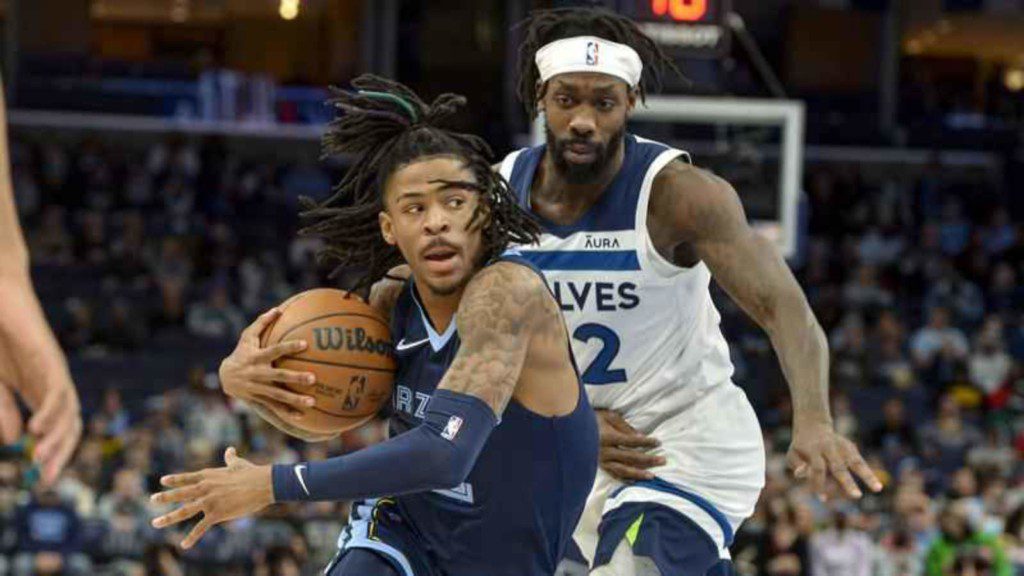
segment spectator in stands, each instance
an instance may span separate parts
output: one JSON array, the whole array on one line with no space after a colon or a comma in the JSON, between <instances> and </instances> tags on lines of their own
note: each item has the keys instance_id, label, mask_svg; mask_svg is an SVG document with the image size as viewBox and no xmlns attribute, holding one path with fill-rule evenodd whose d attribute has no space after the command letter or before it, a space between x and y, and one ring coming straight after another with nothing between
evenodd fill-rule
<instances>
[{"instance_id":1,"label":"spectator in stands","mask_svg":"<svg viewBox=\"0 0 1024 576\"><path fill-rule=\"evenodd\" d=\"M56 488L61 500L69 503L80 517L85 518L92 517L95 513L97 498L97 489L87 483L82 477L76 461L66 468L59 481Z\"/></svg>"},{"instance_id":2,"label":"spectator in stands","mask_svg":"<svg viewBox=\"0 0 1024 576\"><path fill-rule=\"evenodd\" d=\"M866 445L874 452L882 455L888 469L897 469L901 462L917 452L915 430L907 420L905 406L901 399L895 397L887 400L883 406L883 422L876 427L867 437Z\"/></svg>"},{"instance_id":3,"label":"spectator in stands","mask_svg":"<svg viewBox=\"0 0 1024 576\"><path fill-rule=\"evenodd\" d=\"M927 309L941 306L952 312L956 325L977 326L983 318L985 309L985 302L981 290L974 284L962 276L950 261L946 261L940 267L940 274L933 282L925 295L924 304Z\"/></svg>"},{"instance_id":4,"label":"spectator in stands","mask_svg":"<svg viewBox=\"0 0 1024 576\"><path fill-rule=\"evenodd\" d=\"M148 502L143 484L143 477L137 470L129 468L121 468L113 475L113 483L111 491L100 497L97 512L98 517L109 521L117 514L131 514L134 518L144 520L148 518Z\"/></svg>"},{"instance_id":5,"label":"spectator in stands","mask_svg":"<svg viewBox=\"0 0 1024 576\"><path fill-rule=\"evenodd\" d=\"M32 499L26 504L18 509L14 523L16 527L16 548L21 556L15 563L23 565L42 565L46 573L56 573L72 561L72 556L82 548L79 536L80 518L71 506L60 500L59 495L52 489L39 487L33 491Z\"/></svg>"},{"instance_id":6,"label":"spectator in stands","mask_svg":"<svg viewBox=\"0 0 1024 576\"><path fill-rule=\"evenodd\" d=\"M869 354L868 344L862 315L858 313L848 313L839 326L832 334L833 350L834 359L832 363L833 381L837 389L849 389L859 387L866 381L871 364Z\"/></svg>"},{"instance_id":7,"label":"spectator in stands","mask_svg":"<svg viewBox=\"0 0 1024 576\"><path fill-rule=\"evenodd\" d=\"M989 224L982 232L982 241L987 252L994 255L1000 254L1004 252L1014 245L1017 241L1016 229L1010 219L1010 215L1007 209L1000 207L993 212Z\"/></svg>"},{"instance_id":8,"label":"spectator in stands","mask_svg":"<svg viewBox=\"0 0 1024 576\"><path fill-rule=\"evenodd\" d=\"M100 267L104 266L108 260L110 243L107 234L107 223L104 213L98 210L87 210L78 214L77 221L78 232L75 239L75 257L77 261L93 266Z\"/></svg>"},{"instance_id":9,"label":"spectator in stands","mask_svg":"<svg viewBox=\"0 0 1024 576\"><path fill-rule=\"evenodd\" d=\"M969 368L970 380L987 397L996 394L1008 380L1013 364L1011 357L1006 353L1003 343L1003 326L1001 320L995 316L989 316L975 338L974 348L969 360Z\"/></svg>"},{"instance_id":10,"label":"spectator in stands","mask_svg":"<svg viewBox=\"0 0 1024 576\"><path fill-rule=\"evenodd\" d=\"M33 217L41 208L43 199L42 194L30 167L26 161L15 161L12 170L12 177L15 201L19 216L24 219ZM16 151L12 151L16 157Z\"/></svg>"},{"instance_id":11,"label":"spectator in stands","mask_svg":"<svg viewBox=\"0 0 1024 576\"><path fill-rule=\"evenodd\" d=\"M1024 573L1024 503L1018 505L1009 516L1006 522L1003 538L1003 542L1007 555L1007 559L1012 565L1016 574L1020 574Z\"/></svg>"},{"instance_id":12,"label":"spectator in stands","mask_svg":"<svg viewBox=\"0 0 1024 576\"><path fill-rule=\"evenodd\" d=\"M104 391L102 407L102 412L107 420L106 436L123 437L128 431L130 424L129 414L123 404L120 391L116 388L110 387Z\"/></svg>"},{"instance_id":13,"label":"spectator in stands","mask_svg":"<svg viewBox=\"0 0 1024 576\"><path fill-rule=\"evenodd\" d=\"M900 236L889 231L884 234L880 226L871 226L858 243L857 252L859 260L865 265L875 267L892 265L904 250L904 244Z\"/></svg>"},{"instance_id":14,"label":"spectator in stands","mask_svg":"<svg viewBox=\"0 0 1024 576\"><path fill-rule=\"evenodd\" d=\"M876 312L887 307L892 304L892 296L878 285L877 271L875 267L867 264L859 266L853 279L845 285L843 292L843 304L850 310L857 310L869 312Z\"/></svg>"},{"instance_id":15,"label":"spectator in stands","mask_svg":"<svg viewBox=\"0 0 1024 576\"><path fill-rule=\"evenodd\" d=\"M870 576L873 560L873 545L867 534L860 530L852 527L848 511L839 510L834 513L831 527L814 535L810 542L810 555L811 565L810 576Z\"/></svg>"},{"instance_id":16,"label":"spectator in stands","mask_svg":"<svg viewBox=\"0 0 1024 576\"><path fill-rule=\"evenodd\" d=\"M971 223L964 218L962 207L959 201L949 197L943 207L942 218L940 228L940 241L943 252L949 256L955 256L959 254L966 248L971 232Z\"/></svg>"},{"instance_id":17,"label":"spectator in stands","mask_svg":"<svg viewBox=\"0 0 1024 576\"><path fill-rule=\"evenodd\" d=\"M984 470L1000 478L1011 478L1018 463L1018 457L1013 448L1007 440L1008 432L999 426L990 426L985 435L984 441L971 447L967 456L967 462L974 470Z\"/></svg>"},{"instance_id":18,"label":"spectator in stands","mask_svg":"<svg viewBox=\"0 0 1024 576\"><path fill-rule=\"evenodd\" d=\"M928 324L916 332L912 337L910 344L915 364L920 371L927 375L926 379L937 383L949 381L957 364L966 360L969 349L967 338L959 329L950 325L949 311L944 307L936 306L930 310Z\"/></svg>"},{"instance_id":19,"label":"spectator in stands","mask_svg":"<svg viewBox=\"0 0 1024 576\"><path fill-rule=\"evenodd\" d=\"M183 319L187 289L189 289L193 267L192 261L181 239L174 237L165 237L162 243L160 255L152 270L160 299L160 308L157 316L158 322L167 325L179 325Z\"/></svg>"},{"instance_id":20,"label":"spectator in stands","mask_svg":"<svg viewBox=\"0 0 1024 576\"><path fill-rule=\"evenodd\" d=\"M186 439L181 429L174 421L172 411L166 399L162 399L150 418L154 441L152 462L155 474L160 475L176 470L182 469L184 464Z\"/></svg>"},{"instance_id":21,"label":"spectator in stands","mask_svg":"<svg viewBox=\"0 0 1024 576\"><path fill-rule=\"evenodd\" d=\"M287 547L275 547L267 552L267 560L268 576L298 576L301 574L298 555L291 548Z\"/></svg>"},{"instance_id":22,"label":"spectator in stands","mask_svg":"<svg viewBox=\"0 0 1024 576\"><path fill-rule=\"evenodd\" d=\"M124 185L123 192L124 201L128 206L140 208L151 206L154 200L153 189L153 180L150 174L142 167L133 164L129 169L127 178Z\"/></svg>"},{"instance_id":23,"label":"spectator in stands","mask_svg":"<svg viewBox=\"0 0 1024 576\"><path fill-rule=\"evenodd\" d=\"M69 350L87 352L97 341L94 310L91 304L84 298L74 296L67 299L65 303L65 309L68 318L68 322L59 333L59 338L63 347Z\"/></svg>"},{"instance_id":24,"label":"spectator in stands","mask_svg":"<svg viewBox=\"0 0 1024 576\"><path fill-rule=\"evenodd\" d=\"M871 380L877 385L897 390L905 390L913 387L916 382L914 368L904 352L905 334L902 324L891 311L885 311L877 319L871 338L875 352L872 362L873 371Z\"/></svg>"},{"instance_id":25,"label":"spectator in stands","mask_svg":"<svg viewBox=\"0 0 1024 576\"><path fill-rule=\"evenodd\" d=\"M139 515L137 508L133 503L126 501L120 501L114 505L109 517L105 518L106 530L103 534L99 548L98 555L114 560L121 570L140 570L146 548L147 539L152 538L151 529L148 525L148 518Z\"/></svg>"},{"instance_id":26,"label":"spectator in stands","mask_svg":"<svg viewBox=\"0 0 1024 576\"><path fill-rule=\"evenodd\" d=\"M207 338L230 340L235 338L246 325L245 318L239 309L230 302L225 281L218 281L210 288L206 302L190 306L187 323L189 331L194 335Z\"/></svg>"},{"instance_id":27,"label":"spectator in stands","mask_svg":"<svg viewBox=\"0 0 1024 576\"><path fill-rule=\"evenodd\" d=\"M953 396L947 393L940 398L937 418L926 425L921 432L921 448L925 461L934 471L937 480L944 483L953 473L964 466L967 450L982 441L982 435L974 426L965 422L962 417L960 408Z\"/></svg>"},{"instance_id":28,"label":"spectator in stands","mask_svg":"<svg viewBox=\"0 0 1024 576\"><path fill-rule=\"evenodd\" d=\"M204 374L200 371L198 377L194 377L192 389L196 391L183 407L183 417L186 433L192 441L201 440L210 452L206 459L212 458L214 449L239 444L241 432L238 420L227 407L225 397L220 390L217 374ZM187 463L188 469L198 469L206 466L208 462L202 462L198 467L193 463Z\"/></svg>"},{"instance_id":29,"label":"spectator in stands","mask_svg":"<svg viewBox=\"0 0 1024 576\"><path fill-rule=\"evenodd\" d=\"M51 204L45 207L42 215L40 227L33 232L28 233L29 250L35 263L39 265L69 265L74 261L73 240L66 221L66 209L60 205Z\"/></svg>"},{"instance_id":30,"label":"spectator in stands","mask_svg":"<svg viewBox=\"0 0 1024 576\"><path fill-rule=\"evenodd\" d=\"M112 241L110 249L111 258L107 268L109 278L113 278L117 287L132 290L139 291L148 288L150 280L145 251L146 241L146 226L144 218L141 212L133 210L125 213L122 217L120 232L118 236Z\"/></svg>"},{"instance_id":31,"label":"spectator in stands","mask_svg":"<svg viewBox=\"0 0 1024 576\"><path fill-rule=\"evenodd\" d=\"M805 574L810 574L809 567L805 560L806 556L806 543L802 539L794 526L787 522L781 521L773 524L769 530L764 550L757 564L764 567L765 572L770 576L799 576Z\"/></svg>"},{"instance_id":32,"label":"spectator in stands","mask_svg":"<svg viewBox=\"0 0 1024 576\"><path fill-rule=\"evenodd\" d=\"M966 570L972 570L973 574L987 573L996 576L1011 576L1012 569L1001 544L996 536L979 532L971 523L968 510L962 502L953 502L944 509L940 517L941 536L933 543L927 554L926 565L926 576L945 576L951 570L956 574L964 574Z\"/></svg>"},{"instance_id":33,"label":"spectator in stands","mask_svg":"<svg viewBox=\"0 0 1024 576\"><path fill-rule=\"evenodd\" d=\"M123 353L136 351L145 343L147 335L147 325L145 316L134 312L132 307L127 299L118 297L112 300L101 323L97 337L98 342L110 351L117 353Z\"/></svg>"},{"instance_id":34,"label":"spectator in stands","mask_svg":"<svg viewBox=\"0 0 1024 576\"><path fill-rule=\"evenodd\" d=\"M173 544L159 542L150 544L146 549L144 556L145 575L149 576L185 576L184 566L182 564L178 550Z\"/></svg>"},{"instance_id":35,"label":"spectator in stands","mask_svg":"<svg viewBox=\"0 0 1024 576\"><path fill-rule=\"evenodd\" d=\"M978 481L973 469L965 466L954 473L950 481L950 488L948 498L950 502L957 502L962 506L972 525L981 527L985 514L985 506L978 493Z\"/></svg>"},{"instance_id":36,"label":"spectator in stands","mask_svg":"<svg viewBox=\"0 0 1024 576\"><path fill-rule=\"evenodd\" d=\"M1018 285L1016 273L1011 265L1006 262L999 262L993 266L986 300L988 304L988 312L993 313L1004 314L1020 310L1024 301L1024 289Z\"/></svg>"}]
</instances>

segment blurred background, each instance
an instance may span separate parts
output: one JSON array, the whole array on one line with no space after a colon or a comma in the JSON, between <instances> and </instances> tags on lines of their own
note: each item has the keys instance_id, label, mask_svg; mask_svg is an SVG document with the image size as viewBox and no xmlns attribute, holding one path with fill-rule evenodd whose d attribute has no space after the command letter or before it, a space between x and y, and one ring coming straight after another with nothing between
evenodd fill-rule
<instances>
[{"instance_id":1,"label":"blurred background","mask_svg":"<svg viewBox=\"0 0 1024 576\"><path fill-rule=\"evenodd\" d=\"M215 370L251 318L297 291L328 283L312 261L317 243L296 236L298 197L325 198L348 166L344 158L320 158L319 137L331 115L326 90L366 71L394 77L429 97L456 91L470 98L462 127L485 136L499 155L530 142L530 124L514 91L520 31L512 27L531 10L579 2L509 0L0 0L0 34L16 199L31 251L35 284L71 364L85 412L85 438L55 491L30 487L19 460L0 460L0 575L45 574L315 574L327 563L347 514L347 503L283 506L215 530L184 556L172 544L181 538L147 527L156 510L147 500L161 474L212 465L229 443L257 461L287 463L352 451L381 436L379 423L325 444L305 445L285 438L220 393ZM820 503L787 476L783 457L789 441L789 398L768 339L726 298L717 298L741 385L758 411L770 452L768 477L761 504L735 540L733 555L740 574L774 576L1024 574L1024 289L1024 0L687 0L707 10L677 19L670 0L612 0L596 3L633 16L674 55L690 82L668 77L663 95L790 103L804 121L795 194L780 193L781 135L777 129L730 123L642 123L637 132L684 147L736 185L753 219L781 223L795 239L787 255L831 341L832 405L839 430L855 438L886 482L885 492L856 503Z\"/></svg>"}]
</instances>

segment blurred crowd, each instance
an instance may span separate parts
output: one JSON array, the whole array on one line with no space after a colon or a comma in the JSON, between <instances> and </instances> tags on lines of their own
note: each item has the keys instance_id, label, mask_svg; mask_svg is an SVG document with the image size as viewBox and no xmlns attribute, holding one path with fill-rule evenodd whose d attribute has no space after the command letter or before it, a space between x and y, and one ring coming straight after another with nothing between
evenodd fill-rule
<instances>
[{"instance_id":1,"label":"blurred crowd","mask_svg":"<svg viewBox=\"0 0 1024 576\"><path fill-rule=\"evenodd\" d=\"M885 491L853 504L833 495L823 503L789 476L785 463L791 409L769 341L725 298L718 299L737 368L736 380L751 396L762 423L769 452L768 480L759 508L737 536L732 553L740 574L778 576L1024 574L1024 475L1020 464L1024 443L1024 379L1024 302L1018 280L1024 272L1024 231L996 185L960 186L936 163L887 178L865 179L858 166L813 165L806 176L807 224L794 268L831 342L832 402L837 428L857 441L886 484ZM250 318L293 293L327 281L314 262L317 242L296 235L300 196L325 199L340 172L322 164L251 159L214 141L171 140L142 146L15 141L12 152L16 193L43 302L72 363L127 358L154 352L155 342L198 342L205 351L229 347ZM159 374L121 374L139 386L110 388L100 372L76 373L87 412L85 439L60 483L51 491L28 486L21 461L0 461L0 574L314 574L328 561L347 512L346 503L275 507L257 518L236 521L207 535L196 549L183 554L174 545L182 534L150 529L148 521L161 512L147 501L162 474L216 465L229 444L254 461L286 463L352 451L381 436L380 423L325 444L305 445L284 437L219 392L215 365L180 346L160 346L158 355L188 371L174 386L154 386Z\"/></svg>"}]
</instances>

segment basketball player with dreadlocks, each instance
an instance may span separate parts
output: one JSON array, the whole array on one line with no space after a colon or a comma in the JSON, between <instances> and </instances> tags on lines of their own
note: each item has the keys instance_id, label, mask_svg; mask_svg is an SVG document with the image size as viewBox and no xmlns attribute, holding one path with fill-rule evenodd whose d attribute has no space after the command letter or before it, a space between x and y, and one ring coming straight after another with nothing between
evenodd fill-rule
<instances>
[{"instance_id":1,"label":"basketball player with dreadlocks","mask_svg":"<svg viewBox=\"0 0 1024 576\"><path fill-rule=\"evenodd\" d=\"M764 481L765 454L759 423L743 391L731 383L733 367L708 288L711 277L768 333L791 390L794 418L788 461L797 477L808 478L817 494L825 498L829 473L849 497L861 496L854 474L875 492L882 487L854 444L834 431L828 401L828 352L826 339L793 275L773 246L750 229L737 194L725 180L692 165L686 153L625 132L631 110L674 64L631 20L601 9L577 8L535 12L526 20L518 90L531 119L540 112L546 123L546 144L511 153L500 166L522 205L539 217L544 229L539 245L522 246L522 254L545 272L569 324L579 368L601 428L601 467L575 538L595 574L620 576L633 574L698 575L729 570L728 548L740 523L752 513Z\"/></svg>"},{"instance_id":2,"label":"basketball player with dreadlocks","mask_svg":"<svg viewBox=\"0 0 1024 576\"><path fill-rule=\"evenodd\" d=\"M349 455L291 466L255 466L228 449L225 468L165 477L161 482L171 490L155 495L157 501L183 504L154 523L163 528L203 512L203 517L182 544L188 548L213 524L255 512L273 502L369 499L355 502L349 523L339 539L340 552L325 573L336 576L525 576L554 574L581 513L597 468L597 423L575 369L564 322L539 270L505 250L508 244L535 242L538 226L515 201L506 185L485 160L490 151L481 139L444 130L445 122L465 101L448 93L429 105L403 85L368 75L354 80L355 92L338 92L334 104L344 112L328 129L327 153L354 155L353 167L330 200L306 212L314 221L306 231L323 237L340 267L367 271L354 288L367 287L399 263L407 263L413 273L394 303L376 303L389 312L398 366L389 440ZM248 388L237 382L243 374L271 368L266 354L238 347L222 376L228 393ZM274 314L267 314L253 325L257 334Z\"/></svg>"}]
</instances>

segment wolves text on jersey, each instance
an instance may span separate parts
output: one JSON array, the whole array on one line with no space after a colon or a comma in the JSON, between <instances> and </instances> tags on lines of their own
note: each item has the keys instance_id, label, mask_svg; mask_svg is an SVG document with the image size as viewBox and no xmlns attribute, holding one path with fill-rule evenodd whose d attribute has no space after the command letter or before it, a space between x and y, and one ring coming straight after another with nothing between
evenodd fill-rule
<instances>
[{"instance_id":1,"label":"wolves text on jersey","mask_svg":"<svg viewBox=\"0 0 1024 576\"><path fill-rule=\"evenodd\" d=\"M595 310L601 312L611 312L619 310L629 310L639 306L640 300L637 291L637 284L630 282L609 282L567 281L550 281L552 291L562 311L574 311Z\"/></svg>"}]
</instances>

